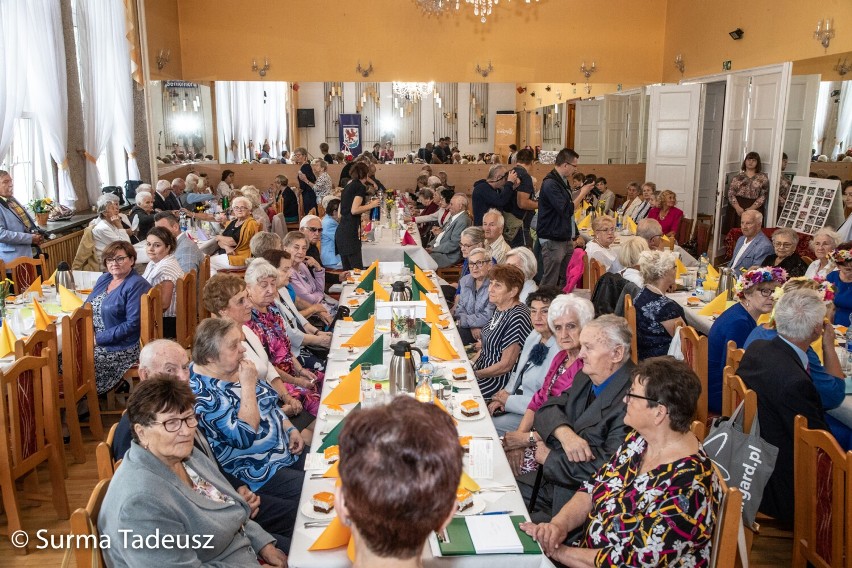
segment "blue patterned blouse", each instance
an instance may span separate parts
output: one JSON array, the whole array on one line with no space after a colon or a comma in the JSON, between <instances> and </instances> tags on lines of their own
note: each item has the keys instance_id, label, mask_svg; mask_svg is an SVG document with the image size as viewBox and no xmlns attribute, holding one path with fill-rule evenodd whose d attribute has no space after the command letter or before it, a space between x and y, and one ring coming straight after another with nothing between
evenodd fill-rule
<instances>
[{"instance_id":1,"label":"blue patterned blouse","mask_svg":"<svg viewBox=\"0 0 852 568\"><path fill-rule=\"evenodd\" d=\"M253 491L257 491L281 468L290 466L297 461L297 457L289 452L289 436L283 424L286 417L277 405L278 395L267 382L259 380L256 387L256 393L260 416L260 422L257 431L238 417L241 400L239 383L224 381L197 373L192 363L190 369L190 384L196 396L196 409L200 427L207 438L217 460L225 471L241 480Z\"/></svg>"}]
</instances>

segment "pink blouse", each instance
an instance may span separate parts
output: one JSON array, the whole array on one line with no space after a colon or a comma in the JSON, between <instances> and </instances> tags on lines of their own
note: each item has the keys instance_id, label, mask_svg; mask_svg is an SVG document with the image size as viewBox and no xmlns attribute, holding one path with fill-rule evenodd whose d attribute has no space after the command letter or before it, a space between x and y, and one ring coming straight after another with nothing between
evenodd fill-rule
<instances>
[{"instance_id":1,"label":"pink blouse","mask_svg":"<svg viewBox=\"0 0 852 568\"><path fill-rule=\"evenodd\" d=\"M560 368L568 356L567 352L563 350L554 357L543 384L541 388L536 392L527 408L532 411L536 411L551 397L559 396L565 391L570 388L577 373L582 370L583 364L582 360L578 358L570 365L560 371Z\"/></svg>"},{"instance_id":2,"label":"pink blouse","mask_svg":"<svg viewBox=\"0 0 852 568\"><path fill-rule=\"evenodd\" d=\"M676 233L678 229L680 221L684 215L683 211L676 207L670 208L664 220L659 217L661 211L660 208L654 207L648 212L648 218L655 219L659 221L662 228L663 234Z\"/></svg>"},{"instance_id":3,"label":"pink blouse","mask_svg":"<svg viewBox=\"0 0 852 568\"><path fill-rule=\"evenodd\" d=\"M291 283L295 291L297 296L311 303L320 303L324 298L325 274L324 269L314 269L313 274L306 264L303 262L296 267L294 267L291 273Z\"/></svg>"}]
</instances>

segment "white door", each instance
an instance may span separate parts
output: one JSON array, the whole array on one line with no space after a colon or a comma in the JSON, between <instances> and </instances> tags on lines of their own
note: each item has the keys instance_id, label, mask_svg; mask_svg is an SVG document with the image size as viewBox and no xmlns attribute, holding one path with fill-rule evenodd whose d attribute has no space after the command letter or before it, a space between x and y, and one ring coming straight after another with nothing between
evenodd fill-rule
<instances>
[{"instance_id":1,"label":"white door","mask_svg":"<svg viewBox=\"0 0 852 568\"><path fill-rule=\"evenodd\" d=\"M699 130L703 108L704 85L694 84L692 85L665 85L649 87L650 101L646 179L654 181L659 189L670 189L677 195L678 205L684 212L686 217L694 218L696 203L695 195L697 186L698 157L700 149Z\"/></svg>"},{"instance_id":2,"label":"white door","mask_svg":"<svg viewBox=\"0 0 852 568\"><path fill-rule=\"evenodd\" d=\"M580 162L587 164L605 164L604 154L605 144L605 129L604 100L596 100L580 101L576 102L575 119L575 136L574 149L580 156Z\"/></svg>"},{"instance_id":3,"label":"white door","mask_svg":"<svg viewBox=\"0 0 852 568\"><path fill-rule=\"evenodd\" d=\"M605 160L601 163L610 164L626 164L627 111L627 97L622 95L606 95L604 99L605 113Z\"/></svg>"},{"instance_id":4,"label":"white door","mask_svg":"<svg viewBox=\"0 0 852 568\"><path fill-rule=\"evenodd\" d=\"M639 156L641 136L640 129L643 122L642 118L642 114L644 107L643 102L645 98L644 90L627 96L627 123L626 146L626 164L633 164L639 163Z\"/></svg>"},{"instance_id":5,"label":"white door","mask_svg":"<svg viewBox=\"0 0 852 568\"><path fill-rule=\"evenodd\" d=\"M705 93L704 118L702 125L702 139L699 178L697 213L714 216L716 210L719 174L725 94L725 80L707 84Z\"/></svg>"},{"instance_id":6,"label":"white door","mask_svg":"<svg viewBox=\"0 0 852 568\"><path fill-rule=\"evenodd\" d=\"M816 104L820 83L820 75L798 75L791 78L786 110L784 145L783 150L788 156L788 164L785 171L796 175L809 176L811 148L816 110Z\"/></svg>"},{"instance_id":7,"label":"white door","mask_svg":"<svg viewBox=\"0 0 852 568\"><path fill-rule=\"evenodd\" d=\"M784 121L790 76L789 72L790 64L785 64L780 71L752 76L751 93L749 104L749 118L746 138L748 151L757 151L761 157L762 171L770 177L770 188L765 209L765 226L773 227L777 218L777 208L781 158L784 136Z\"/></svg>"}]
</instances>

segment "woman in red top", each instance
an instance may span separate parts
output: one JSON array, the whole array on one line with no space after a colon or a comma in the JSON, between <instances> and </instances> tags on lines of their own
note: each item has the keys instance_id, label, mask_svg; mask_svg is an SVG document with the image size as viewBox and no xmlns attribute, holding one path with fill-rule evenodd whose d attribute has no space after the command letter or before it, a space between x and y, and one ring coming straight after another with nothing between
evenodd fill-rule
<instances>
[{"instance_id":1,"label":"woman in red top","mask_svg":"<svg viewBox=\"0 0 852 568\"><path fill-rule=\"evenodd\" d=\"M658 200L659 206L652 208L649 212L648 217L659 221L664 234L670 237L674 237L678 229L680 221L684 214L682 210L676 207L677 199L675 193L669 190L664 190L659 196Z\"/></svg>"}]
</instances>

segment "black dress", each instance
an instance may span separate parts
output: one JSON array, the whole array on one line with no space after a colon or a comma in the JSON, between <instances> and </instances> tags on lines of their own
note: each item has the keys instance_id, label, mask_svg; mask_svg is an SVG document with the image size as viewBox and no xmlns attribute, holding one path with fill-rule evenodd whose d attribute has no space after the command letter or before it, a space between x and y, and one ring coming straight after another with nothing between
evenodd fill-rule
<instances>
[{"instance_id":1,"label":"black dress","mask_svg":"<svg viewBox=\"0 0 852 568\"><path fill-rule=\"evenodd\" d=\"M307 182L314 183L316 182L316 177L309 163L304 163L300 168L300 173L305 174L307 181L299 180L299 184L302 195L302 201L304 214L316 213L317 204L316 193L312 187Z\"/></svg>"},{"instance_id":2,"label":"black dress","mask_svg":"<svg viewBox=\"0 0 852 568\"><path fill-rule=\"evenodd\" d=\"M148 214L145 210L138 206L134 206L129 216L129 219L132 223L135 217L139 218L136 235L140 241L145 239L148 233L155 223L154 214Z\"/></svg>"},{"instance_id":3,"label":"black dress","mask_svg":"<svg viewBox=\"0 0 852 568\"><path fill-rule=\"evenodd\" d=\"M362 204L366 203L367 193L366 188L360 180L351 180L344 189L341 196L340 213L340 222L335 235L335 245L337 253L341 255L344 270L349 270L355 268L363 268L363 262L361 258L360 222L361 215L352 213L353 202L357 196L361 196Z\"/></svg>"},{"instance_id":4,"label":"black dress","mask_svg":"<svg viewBox=\"0 0 852 568\"><path fill-rule=\"evenodd\" d=\"M784 269L787 272L788 278L793 277L799 277L804 276L807 270L808 266L802 258L797 253L793 253L782 261L777 266ZM762 266L776 266L776 254L773 254L766 257L763 261Z\"/></svg>"}]
</instances>

